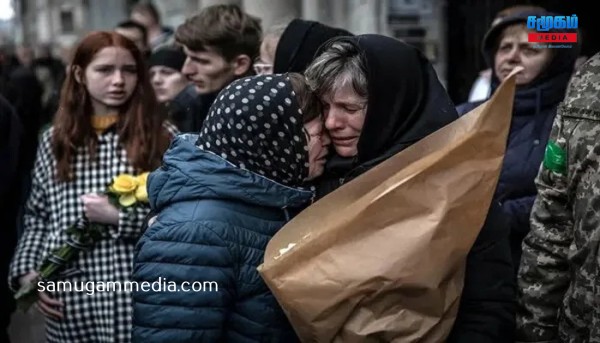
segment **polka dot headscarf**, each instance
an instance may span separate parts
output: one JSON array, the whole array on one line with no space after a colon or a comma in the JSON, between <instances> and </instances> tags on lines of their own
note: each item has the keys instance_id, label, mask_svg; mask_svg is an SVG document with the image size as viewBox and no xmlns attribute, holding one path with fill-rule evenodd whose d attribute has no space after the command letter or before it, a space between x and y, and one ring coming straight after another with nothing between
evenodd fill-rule
<instances>
[{"instance_id":1,"label":"polka dot headscarf","mask_svg":"<svg viewBox=\"0 0 600 343\"><path fill-rule=\"evenodd\" d=\"M240 168L248 170L285 185L294 187L302 185L303 181L308 175L308 150L303 121L303 115L289 79L286 75L262 75L236 80L220 92L212 106L202 128L196 145L201 149L215 153Z\"/></svg>"}]
</instances>

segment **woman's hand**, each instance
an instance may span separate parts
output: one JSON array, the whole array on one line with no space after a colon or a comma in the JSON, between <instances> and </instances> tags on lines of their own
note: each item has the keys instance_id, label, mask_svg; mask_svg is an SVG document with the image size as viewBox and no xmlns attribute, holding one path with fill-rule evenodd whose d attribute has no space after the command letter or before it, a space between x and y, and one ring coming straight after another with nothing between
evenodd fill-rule
<instances>
[{"instance_id":1,"label":"woman's hand","mask_svg":"<svg viewBox=\"0 0 600 343\"><path fill-rule=\"evenodd\" d=\"M119 221L119 210L110 203L107 196L94 194L88 194L81 196L84 205L84 209L86 216L90 221L103 224L118 225Z\"/></svg>"},{"instance_id":2,"label":"woman's hand","mask_svg":"<svg viewBox=\"0 0 600 343\"><path fill-rule=\"evenodd\" d=\"M50 295L45 292L38 292L39 298L37 302L36 301L36 306L43 315L52 319L58 320L63 318L62 309L63 303L50 297ZM35 280L39 273L32 271L19 279L20 286L23 286Z\"/></svg>"}]
</instances>

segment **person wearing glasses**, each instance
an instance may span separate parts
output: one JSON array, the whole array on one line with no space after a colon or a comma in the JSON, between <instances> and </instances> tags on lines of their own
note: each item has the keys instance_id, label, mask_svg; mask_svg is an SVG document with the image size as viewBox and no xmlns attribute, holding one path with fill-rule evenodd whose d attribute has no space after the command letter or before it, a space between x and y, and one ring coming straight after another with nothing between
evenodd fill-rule
<instances>
[{"instance_id":1,"label":"person wearing glasses","mask_svg":"<svg viewBox=\"0 0 600 343\"><path fill-rule=\"evenodd\" d=\"M255 61L253 65L253 68L256 75L264 75L273 74L273 64L268 62L266 62L260 57L255 60Z\"/></svg>"},{"instance_id":2,"label":"person wearing glasses","mask_svg":"<svg viewBox=\"0 0 600 343\"><path fill-rule=\"evenodd\" d=\"M269 74L277 74L289 72L302 73L312 61L321 45L332 38L343 36L352 36L352 33L339 28L334 28L314 21L310 21L299 19L295 19L288 24L272 26L264 35L260 48L260 55L253 65L256 75Z\"/></svg>"}]
</instances>

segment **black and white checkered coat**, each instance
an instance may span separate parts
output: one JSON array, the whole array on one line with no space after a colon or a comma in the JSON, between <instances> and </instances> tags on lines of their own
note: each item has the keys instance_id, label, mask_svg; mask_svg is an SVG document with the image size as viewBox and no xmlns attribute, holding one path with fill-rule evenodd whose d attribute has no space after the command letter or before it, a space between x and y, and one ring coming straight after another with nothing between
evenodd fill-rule
<instances>
[{"instance_id":1,"label":"black and white checkered coat","mask_svg":"<svg viewBox=\"0 0 600 343\"><path fill-rule=\"evenodd\" d=\"M24 220L25 231L19 242L10 268L9 281L13 289L17 288L19 277L40 267L41 262L48 253L65 242L65 230L83 216L82 195L104 191L114 176L123 173L134 174L134 170L127 159L125 150L118 144L118 136L115 130L109 130L98 137L97 163L91 163L86 148L79 148L74 161L75 180L67 183L55 181L56 162L51 149L52 128L44 133L39 149L33 175L31 194L27 204ZM130 292L99 292L61 291L51 295L64 303L62 320L46 319L47 342L83 343L88 342L129 342L132 318ZM94 248L79 255L74 262L68 264L58 280L68 281L79 290L89 281L111 281L124 283L130 279L134 246L141 234L142 223L149 210L148 206L135 206L121 211L118 226L107 225L104 238L95 244ZM165 125L174 136L176 130L172 125Z\"/></svg>"}]
</instances>

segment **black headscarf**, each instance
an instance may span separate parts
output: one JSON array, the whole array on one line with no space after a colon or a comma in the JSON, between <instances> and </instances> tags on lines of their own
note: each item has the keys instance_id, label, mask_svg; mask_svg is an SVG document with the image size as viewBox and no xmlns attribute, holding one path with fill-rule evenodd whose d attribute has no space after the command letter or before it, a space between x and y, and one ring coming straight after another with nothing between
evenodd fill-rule
<instances>
[{"instance_id":1,"label":"black headscarf","mask_svg":"<svg viewBox=\"0 0 600 343\"><path fill-rule=\"evenodd\" d=\"M455 107L428 60L415 48L393 38L374 34L338 38L330 41L328 45L336 41L344 41L352 43L361 51L368 83L368 100L366 117L358 144L358 156L351 158L342 158L336 155L328 164L326 172L332 173L337 177L355 177L458 118Z\"/></svg>"},{"instance_id":2,"label":"black headscarf","mask_svg":"<svg viewBox=\"0 0 600 343\"><path fill-rule=\"evenodd\" d=\"M289 79L286 75L275 74L250 77L236 80L219 93L204 123L196 144L203 150L213 152L240 168L246 169L282 184L293 187L300 186L308 175L308 155L307 138L305 134L302 111L297 100Z\"/></svg>"},{"instance_id":3,"label":"black headscarf","mask_svg":"<svg viewBox=\"0 0 600 343\"><path fill-rule=\"evenodd\" d=\"M276 50L273 72L277 74L279 73L292 72L303 73L307 66L312 62L319 47L330 39L335 37L344 36L352 36L351 33L345 30L328 26L318 22L299 19L294 19L286 28L279 40Z\"/></svg>"}]
</instances>

